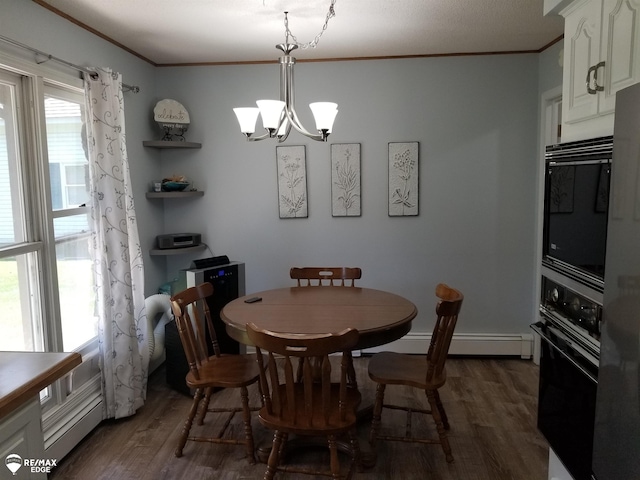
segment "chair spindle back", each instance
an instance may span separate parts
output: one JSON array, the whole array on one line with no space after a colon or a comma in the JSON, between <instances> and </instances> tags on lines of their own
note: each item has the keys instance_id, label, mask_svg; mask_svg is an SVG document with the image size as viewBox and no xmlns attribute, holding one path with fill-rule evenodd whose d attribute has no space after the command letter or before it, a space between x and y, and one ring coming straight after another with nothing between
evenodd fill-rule
<instances>
[{"instance_id":1,"label":"chair spindle back","mask_svg":"<svg viewBox=\"0 0 640 480\"><path fill-rule=\"evenodd\" d=\"M436 290L436 296L441 299L436 306L437 320L433 332L427 355L427 380L428 384L434 378L441 376L444 368L449 349L459 313L462 305L463 297L462 293L444 284L438 284Z\"/></svg>"},{"instance_id":2,"label":"chair spindle back","mask_svg":"<svg viewBox=\"0 0 640 480\"><path fill-rule=\"evenodd\" d=\"M190 370L196 379L200 378L198 371L208 360L210 355L207 340L208 336L214 355L218 358L221 354L207 300L213 293L213 287L211 283L206 282L187 289L171 297L171 304L177 327Z\"/></svg>"},{"instance_id":3,"label":"chair spindle back","mask_svg":"<svg viewBox=\"0 0 640 480\"><path fill-rule=\"evenodd\" d=\"M281 418L294 425L311 428L331 424L331 405L339 404L337 420L344 421L346 414L345 403L348 386L347 378L348 364L348 356L343 353L348 352L357 344L359 334L357 330L350 328L334 334L310 335L289 335L262 330L253 324L247 324L247 335L256 348L262 390L265 397L265 406L269 414ZM332 387L331 378L332 368L328 354L343 352L340 364L339 379L339 388ZM299 378L294 371L292 358L298 358L302 364L302 374ZM267 363L263 359L263 353L267 354Z\"/></svg>"},{"instance_id":4,"label":"chair spindle back","mask_svg":"<svg viewBox=\"0 0 640 480\"><path fill-rule=\"evenodd\" d=\"M360 268L356 267L293 267L290 271L290 278L297 280L297 286L355 286L355 280L361 278L362 272Z\"/></svg>"}]
</instances>

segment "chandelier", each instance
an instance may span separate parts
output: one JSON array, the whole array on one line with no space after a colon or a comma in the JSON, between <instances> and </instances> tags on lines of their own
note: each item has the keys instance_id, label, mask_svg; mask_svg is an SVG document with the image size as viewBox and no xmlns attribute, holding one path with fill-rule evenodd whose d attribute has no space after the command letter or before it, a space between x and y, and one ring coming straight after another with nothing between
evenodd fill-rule
<instances>
[{"instance_id":1,"label":"chandelier","mask_svg":"<svg viewBox=\"0 0 640 480\"><path fill-rule=\"evenodd\" d=\"M316 141L326 141L338 112L336 103L328 102L316 102L309 105L315 120L317 134L309 132L301 123L295 110L294 97L294 66L297 58L291 56L291 52L299 47L304 48L310 47L315 48L320 38L326 29L329 21L335 15L334 6L337 0L332 0L322 29L312 42L305 44L300 44L288 28L288 12L284 12L285 38L285 43L275 46L285 54L279 58L280 68L280 100L257 100L257 107L233 108L239 122L241 131L246 137L248 141L257 141L269 138L277 138L278 142L282 142L286 140L292 128L304 135ZM254 135L258 115L260 115L266 132L261 135Z\"/></svg>"}]
</instances>

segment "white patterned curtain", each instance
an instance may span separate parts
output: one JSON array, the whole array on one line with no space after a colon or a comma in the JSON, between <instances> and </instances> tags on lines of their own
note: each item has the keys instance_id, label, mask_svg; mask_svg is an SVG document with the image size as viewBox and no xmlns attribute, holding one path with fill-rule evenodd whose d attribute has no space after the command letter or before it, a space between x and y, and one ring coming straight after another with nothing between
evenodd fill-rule
<instances>
[{"instance_id":1,"label":"white patterned curtain","mask_svg":"<svg viewBox=\"0 0 640 480\"><path fill-rule=\"evenodd\" d=\"M106 69L96 69L95 75L85 77L86 122L90 177L93 263L95 270L104 407L104 418L119 418L132 415L145 401L149 351L146 343L144 323L144 271L131 185L125 137L125 118L121 75Z\"/></svg>"}]
</instances>

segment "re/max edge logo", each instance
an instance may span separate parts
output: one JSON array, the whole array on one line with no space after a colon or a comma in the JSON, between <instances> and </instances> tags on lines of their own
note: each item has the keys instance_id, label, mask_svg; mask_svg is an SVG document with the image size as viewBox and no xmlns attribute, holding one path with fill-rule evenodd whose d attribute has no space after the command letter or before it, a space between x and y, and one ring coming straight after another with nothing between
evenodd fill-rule
<instances>
[{"instance_id":1,"label":"re/max edge logo","mask_svg":"<svg viewBox=\"0 0 640 480\"><path fill-rule=\"evenodd\" d=\"M20 455L11 452L5 459L5 465L11 472L13 476L17 475L18 470L23 467L28 468L31 473L51 473L51 468L57 465L57 459L31 459L27 458L23 459Z\"/></svg>"}]
</instances>

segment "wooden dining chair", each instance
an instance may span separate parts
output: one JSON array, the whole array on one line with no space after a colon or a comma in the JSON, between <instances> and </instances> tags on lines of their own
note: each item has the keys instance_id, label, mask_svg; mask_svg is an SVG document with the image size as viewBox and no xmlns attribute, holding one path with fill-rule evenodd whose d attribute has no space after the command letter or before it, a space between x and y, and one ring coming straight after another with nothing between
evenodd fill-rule
<instances>
[{"instance_id":1,"label":"wooden dining chair","mask_svg":"<svg viewBox=\"0 0 640 480\"><path fill-rule=\"evenodd\" d=\"M260 372L261 388L265 396L264 406L260 409L259 420L264 426L275 431L264 479L271 480L277 472L289 472L328 476L334 478L350 478L355 466L362 469L359 445L356 433L356 411L361 399L360 391L347 386L347 357L343 354L355 346L359 338L358 331L350 328L336 334L302 335L276 333L260 329L254 324L247 324L248 339L255 345ZM281 461L285 453L289 434L307 437L326 437L330 455L330 470L307 468L283 465ZM349 437L351 464L346 476L341 474L338 452L338 436L347 433ZM331 381L332 366L328 355L343 351L339 368L339 382ZM298 358L303 360L303 375L299 380L294 373L293 363ZM316 357L321 359L320 379L315 377L313 361ZM266 361L262 360L264 351Z\"/></svg>"},{"instance_id":2,"label":"wooden dining chair","mask_svg":"<svg viewBox=\"0 0 640 480\"><path fill-rule=\"evenodd\" d=\"M355 286L355 280L360 279L362 275L361 269L357 267L293 267L290 271L290 278L297 280L297 286Z\"/></svg>"},{"instance_id":3,"label":"wooden dining chair","mask_svg":"<svg viewBox=\"0 0 640 480\"><path fill-rule=\"evenodd\" d=\"M186 376L186 383L189 388L195 391L192 405L180 436L175 453L180 458L187 440L220 444L244 445L249 463L255 463L253 434L251 424L251 412L259 409L249 407L248 394L248 386L259 381L259 370L255 355L221 354L207 300L213 293L213 287L211 283L206 282L178 293L171 298L171 304L181 341L189 366L189 372ZM188 436L195 417L198 413L197 425L202 425L207 412L227 413L228 418L217 435L208 437ZM229 408L209 408L212 392L217 388L236 388L240 390L241 406ZM242 411L244 426L244 439L225 437L225 432L234 415ZM262 392L260 398L262 402Z\"/></svg>"},{"instance_id":4,"label":"wooden dining chair","mask_svg":"<svg viewBox=\"0 0 640 480\"><path fill-rule=\"evenodd\" d=\"M368 366L369 376L377 385L370 436L370 444L375 448L377 439L432 444L441 443L447 462L453 462L453 455L445 432L450 429L448 419L438 391L446 382L445 362L463 299L463 295L459 291L440 283L436 289L436 295L439 299L436 308L437 318L426 357L422 355L408 355L391 352L383 352L372 356ZM425 391L430 409L419 409L384 403L386 385L401 385L416 388ZM381 415L383 408L407 411L407 428L404 436L392 435L380 435ZM438 435L438 439L414 437L411 432L411 416L414 412L432 415Z\"/></svg>"}]
</instances>

